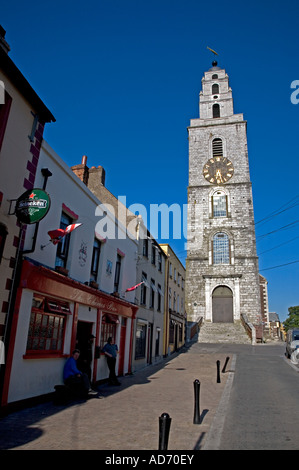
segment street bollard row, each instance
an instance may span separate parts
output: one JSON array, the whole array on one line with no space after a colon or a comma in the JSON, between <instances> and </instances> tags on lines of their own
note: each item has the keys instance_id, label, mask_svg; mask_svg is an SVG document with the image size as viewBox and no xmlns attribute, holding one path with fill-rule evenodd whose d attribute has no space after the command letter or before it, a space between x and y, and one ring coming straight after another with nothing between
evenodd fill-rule
<instances>
[{"instance_id":1,"label":"street bollard row","mask_svg":"<svg viewBox=\"0 0 299 470\"><path fill-rule=\"evenodd\" d=\"M159 418L159 450L167 450L168 448L169 433L170 433L171 418L168 413L163 413ZM194 387L194 407L193 424L201 424L200 409L200 382L197 378L193 383ZM217 383L221 383L220 374L220 362L218 359L216 363L217 367ZM230 357L227 357L225 363L221 372L224 373Z\"/></svg>"}]
</instances>

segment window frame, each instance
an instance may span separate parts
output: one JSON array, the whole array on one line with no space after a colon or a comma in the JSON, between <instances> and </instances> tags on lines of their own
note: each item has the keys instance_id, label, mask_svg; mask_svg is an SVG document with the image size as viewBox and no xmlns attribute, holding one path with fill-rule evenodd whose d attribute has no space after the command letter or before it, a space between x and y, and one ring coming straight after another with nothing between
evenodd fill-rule
<instances>
[{"instance_id":1,"label":"window frame","mask_svg":"<svg viewBox=\"0 0 299 470\"><path fill-rule=\"evenodd\" d=\"M67 233L57 245L56 257L55 262L55 266L61 266L65 269L67 264L69 251L71 233ZM63 211L62 212L60 220L60 229L64 229L69 225L73 223L73 219L67 214Z\"/></svg>"},{"instance_id":2,"label":"window frame","mask_svg":"<svg viewBox=\"0 0 299 470\"><path fill-rule=\"evenodd\" d=\"M32 299L32 303L28 328L27 337L25 358L35 357L33 358L59 357L63 356L67 320L67 316L72 314L70 307L68 302L50 297L34 294ZM47 344L50 340L51 347L56 340L58 345L54 348L47 348ZM33 349L34 341L38 347ZM39 347L42 343L44 343L44 347L40 348ZM40 316L40 322L39 320L38 316ZM35 334L37 330L38 334ZM54 336L56 332L58 334Z\"/></svg>"},{"instance_id":3,"label":"window frame","mask_svg":"<svg viewBox=\"0 0 299 470\"><path fill-rule=\"evenodd\" d=\"M212 244L212 257L213 265L230 265L231 263L230 239L229 235L225 232L218 232L213 235ZM216 252L215 247L216 249L215 245L216 237L220 238L220 236L224 238L227 242L227 246L224 247L225 251L223 249L223 253L219 252L219 246ZM219 262L218 262L216 257L219 257Z\"/></svg>"},{"instance_id":4,"label":"window frame","mask_svg":"<svg viewBox=\"0 0 299 470\"><path fill-rule=\"evenodd\" d=\"M138 318L137 320L135 338L135 359L143 359L146 357L146 353L147 333L147 326L149 326L145 323L138 322ZM141 337L138 337L138 332L142 332Z\"/></svg>"},{"instance_id":5,"label":"window frame","mask_svg":"<svg viewBox=\"0 0 299 470\"><path fill-rule=\"evenodd\" d=\"M212 195L212 217L215 218L227 218L228 216L228 199L227 194L223 191L220 190L215 192ZM225 210L223 209L218 209L219 214L216 214L216 198L222 198L225 200L221 202L220 206L224 207L225 205ZM221 210L223 213L220 214Z\"/></svg>"},{"instance_id":6,"label":"window frame","mask_svg":"<svg viewBox=\"0 0 299 470\"><path fill-rule=\"evenodd\" d=\"M216 104L213 104L212 109L212 114L213 118L218 118L222 117L220 115L220 105L218 103L214 103Z\"/></svg>"},{"instance_id":7,"label":"window frame","mask_svg":"<svg viewBox=\"0 0 299 470\"><path fill-rule=\"evenodd\" d=\"M93 248L91 265L90 274L90 280L93 281L97 282L98 272L101 253L101 242L96 238L94 238Z\"/></svg>"}]
</instances>

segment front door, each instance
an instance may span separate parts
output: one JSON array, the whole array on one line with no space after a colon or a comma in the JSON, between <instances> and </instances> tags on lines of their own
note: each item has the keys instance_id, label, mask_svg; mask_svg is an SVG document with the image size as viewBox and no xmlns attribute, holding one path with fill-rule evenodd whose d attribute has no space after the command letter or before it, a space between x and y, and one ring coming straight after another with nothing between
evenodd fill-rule
<instances>
[{"instance_id":1,"label":"front door","mask_svg":"<svg viewBox=\"0 0 299 470\"><path fill-rule=\"evenodd\" d=\"M213 322L216 323L228 323L233 322L233 296L232 292L228 287L224 286L219 286L213 291L212 300Z\"/></svg>"}]
</instances>

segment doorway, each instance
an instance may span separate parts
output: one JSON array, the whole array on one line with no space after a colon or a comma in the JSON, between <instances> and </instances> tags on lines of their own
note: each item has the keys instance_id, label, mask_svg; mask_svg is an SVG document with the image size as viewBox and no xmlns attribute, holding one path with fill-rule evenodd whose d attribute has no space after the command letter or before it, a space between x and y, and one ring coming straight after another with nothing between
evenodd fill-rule
<instances>
[{"instance_id":1,"label":"doorway","mask_svg":"<svg viewBox=\"0 0 299 470\"><path fill-rule=\"evenodd\" d=\"M86 373L90 381L92 380L92 370L93 352L94 346L92 342L90 342L90 338L92 334L93 323L84 321L78 321L77 327L76 344L76 348L80 350L80 355L77 363L79 370Z\"/></svg>"},{"instance_id":2,"label":"doorway","mask_svg":"<svg viewBox=\"0 0 299 470\"><path fill-rule=\"evenodd\" d=\"M213 323L233 323L233 295L232 290L225 286L219 286L213 291L212 298L212 303Z\"/></svg>"}]
</instances>

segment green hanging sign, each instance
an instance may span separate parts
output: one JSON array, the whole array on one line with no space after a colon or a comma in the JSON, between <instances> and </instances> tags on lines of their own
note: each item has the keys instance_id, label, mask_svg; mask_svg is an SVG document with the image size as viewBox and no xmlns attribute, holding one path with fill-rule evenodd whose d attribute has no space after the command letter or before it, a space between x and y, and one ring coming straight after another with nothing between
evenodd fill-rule
<instances>
[{"instance_id":1,"label":"green hanging sign","mask_svg":"<svg viewBox=\"0 0 299 470\"><path fill-rule=\"evenodd\" d=\"M49 210L50 206L50 198L48 194L43 190L38 188L34 188L23 193L18 199L16 203L15 214L19 221L20 222L26 224L32 224L37 223L46 216Z\"/></svg>"}]
</instances>

